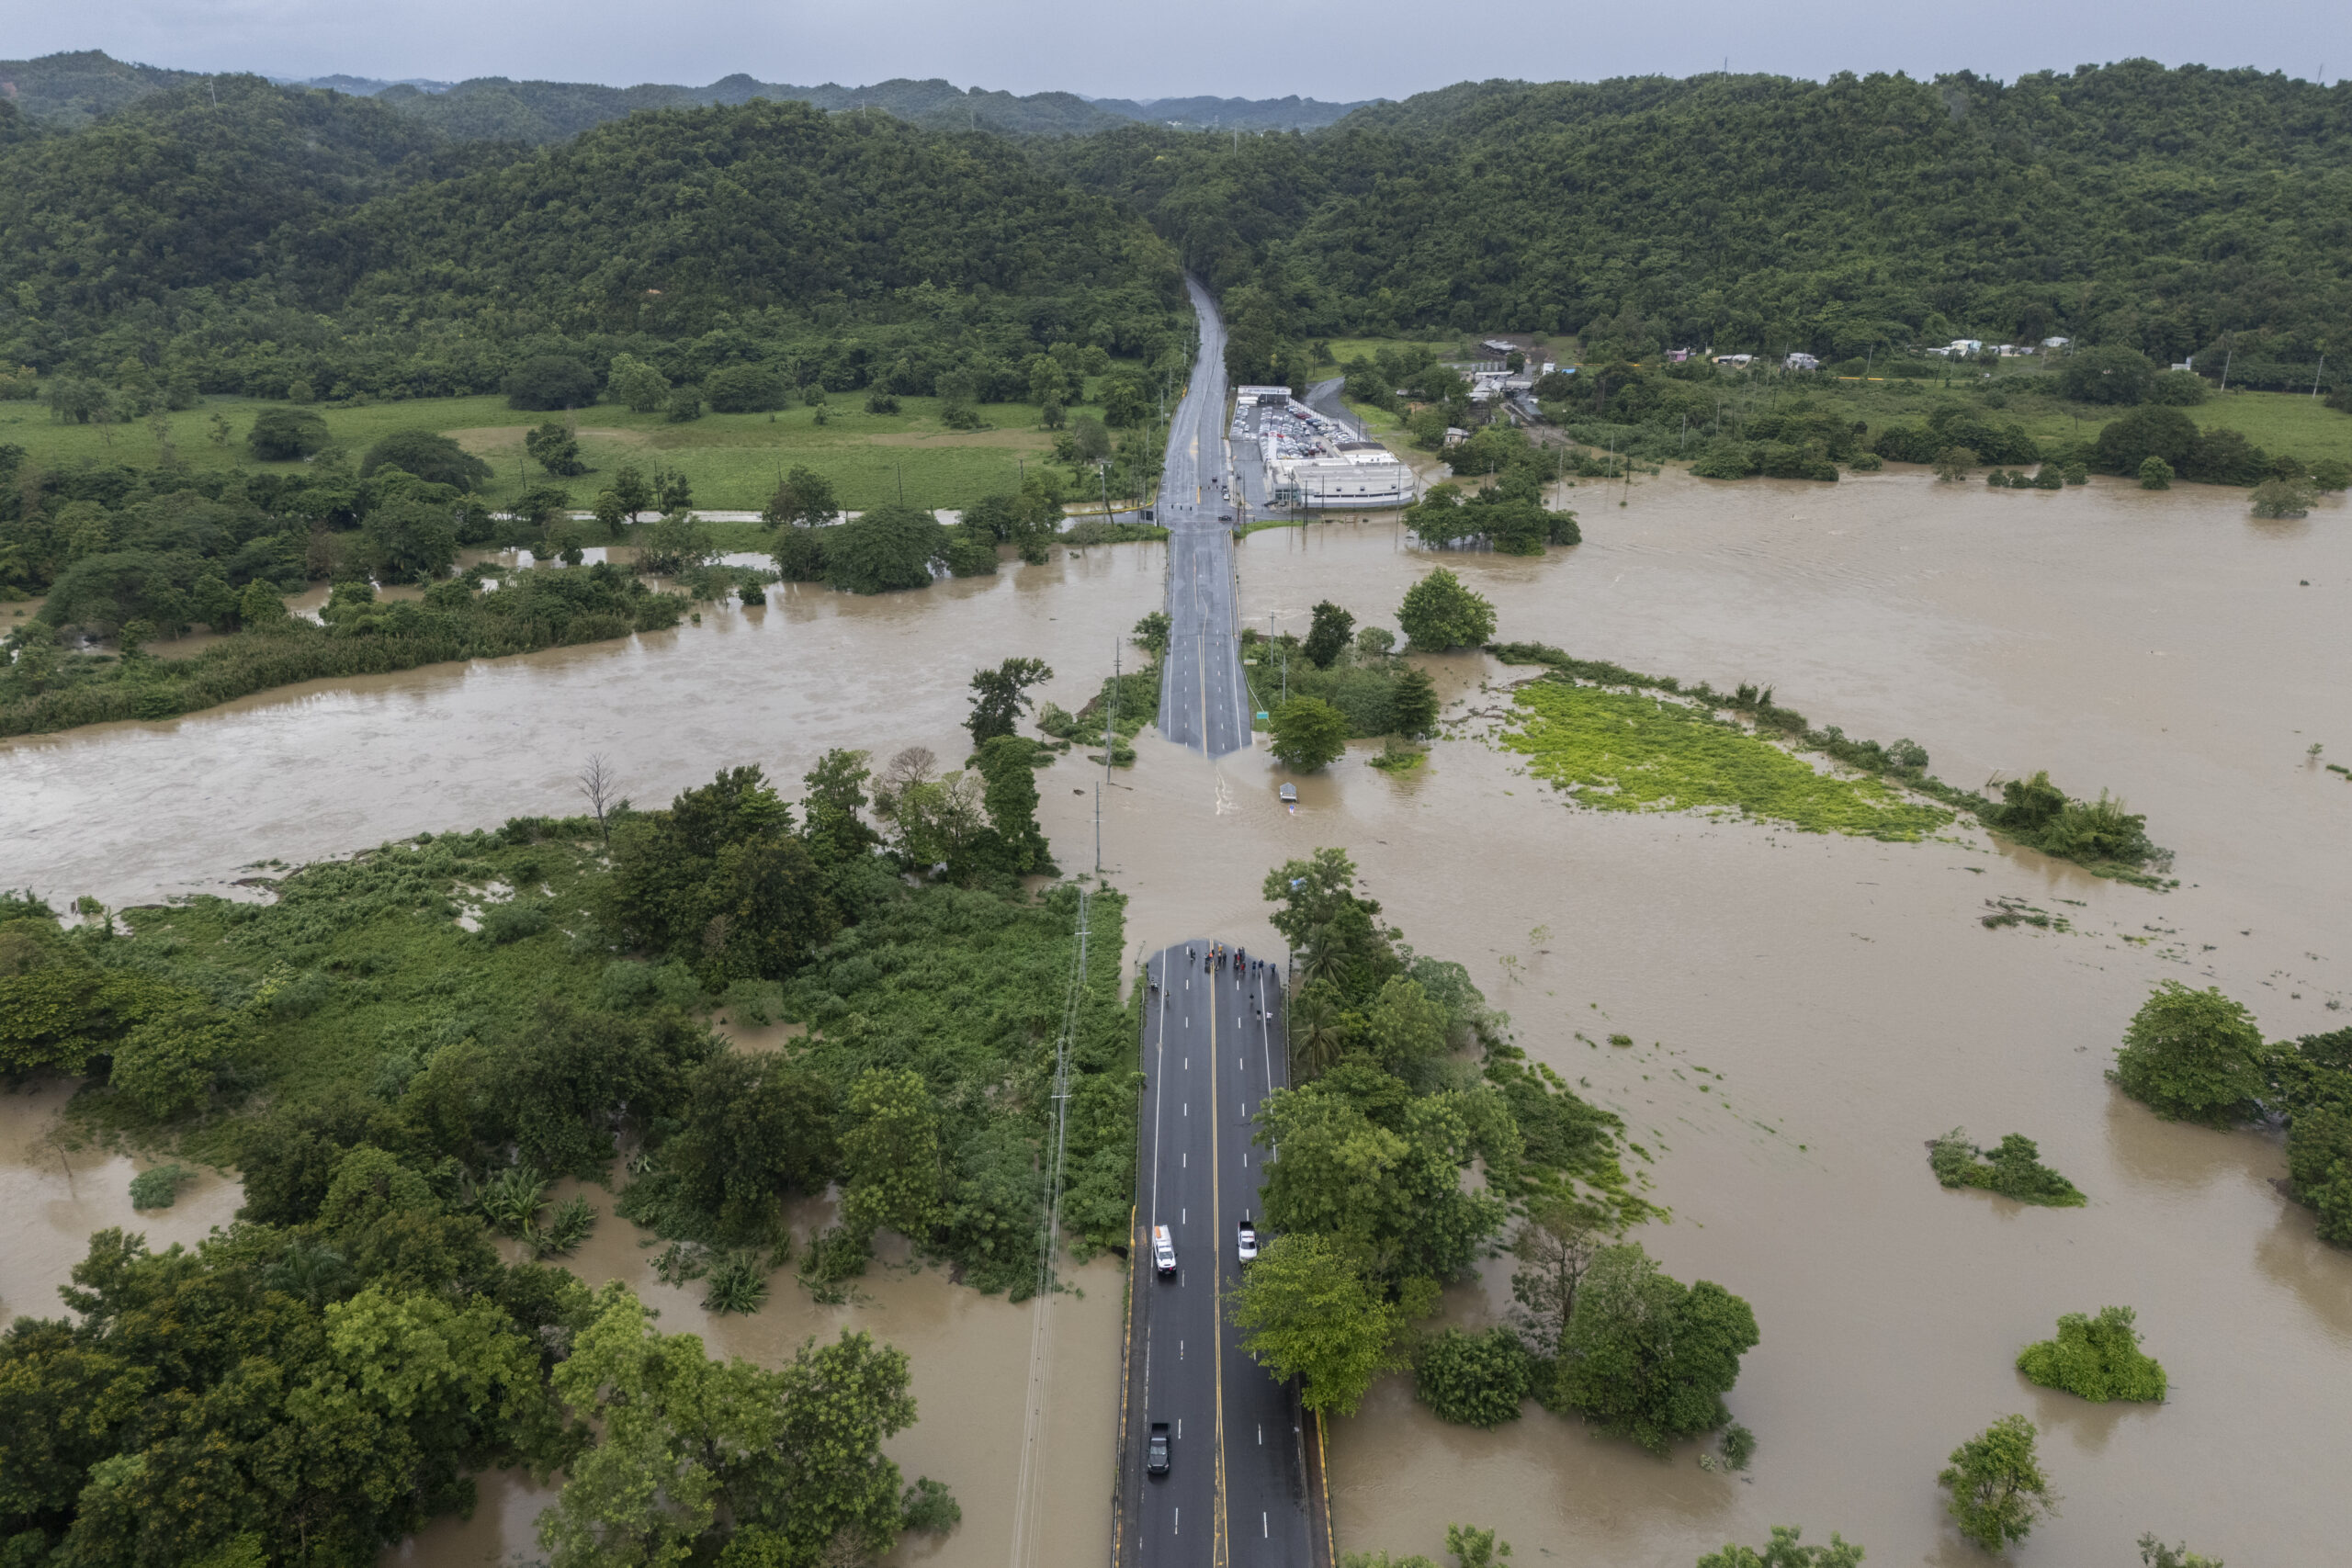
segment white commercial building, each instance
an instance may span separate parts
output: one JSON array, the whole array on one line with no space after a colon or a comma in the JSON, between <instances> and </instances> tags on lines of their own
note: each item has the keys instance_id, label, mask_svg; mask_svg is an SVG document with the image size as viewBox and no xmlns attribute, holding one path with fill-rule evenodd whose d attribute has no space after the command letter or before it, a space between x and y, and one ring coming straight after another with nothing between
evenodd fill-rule
<instances>
[{"instance_id":1,"label":"white commercial building","mask_svg":"<svg viewBox=\"0 0 2352 1568\"><path fill-rule=\"evenodd\" d=\"M1328 456L1279 457L1268 463L1269 493L1276 507L1315 510L1398 507L1411 503L1419 497L1413 469L1381 445L1371 442L1343 441Z\"/></svg>"}]
</instances>

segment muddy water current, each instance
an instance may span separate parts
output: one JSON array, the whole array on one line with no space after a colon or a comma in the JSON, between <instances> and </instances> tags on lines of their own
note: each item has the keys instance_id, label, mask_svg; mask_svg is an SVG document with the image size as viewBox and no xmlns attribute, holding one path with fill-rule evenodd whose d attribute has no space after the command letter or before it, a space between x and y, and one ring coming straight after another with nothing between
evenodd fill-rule
<instances>
[{"instance_id":1,"label":"muddy water current","mask_svg":"<svg viewBox=\"0 0 2352 1568\"><path fill-rule=\"evenodd\" d=\"M1523 1561L1668 1565L1785 1522L1864 1542L1874 1563L1975 1562L1941 1519L1933 1477L1953 1445L2007 1411L2033 1416L2064 1509L2016 1554L2020 1562L2126 1562L2143 1529L2247 1563L2324 1562L2352 1528L2352 1263L2271 1187L2284 1168L2276 1137L2165 1125L2116 1095L2100 1076L2124 1021L2156 979L2221 985L2278 1037L2342 1025L2352 998L2352 784L2321 765L2352 754L2352 518L2336 501L2300 523L2254 523L2235 491L2006 492L1880 475L1825 486L1657 481L1569 490L1591 543L1540 559L1442 558L1498 607L1501 632L1664 674L1772 683L1780 701L1860 737L1917 739L1954 783L2042 767L2075 794L2118 789L2178 857L2168 895L2101 881L1964 829L1909 846L1804 835L1741 821L1579 813L1475 739L1440 741L1425 768L1391 777L1352 753L1282 808L1262 751L1208 763L1145 738L1102 797L1102 852L1136 951L1208 931L1271 951L1259 881L1280 858L1342 843L1419 948L1465 962L1531 1051L1624 1116L1671 1220L1640 1237L1679 1278L1713 1278L1752 1302L1763 1334L1729 1403L1761 1442L1747 1478L1704 1473L1688 1448L1665 1462L1537 1411L1491 1435L1436 1423L1394 1378L1333 1432L1333 1512L1342 1547L1439 1553L1449 1519L1498 1526ZM1016 652L1052 663L1051 698L1075 709L1109 662L1114 637L1159 601L1162 552L1136 545L871 601L801 590L634 641L278 692L168 723L114 726L0 745L0 883L121 904L231 886L254 860L302 861L426 829L577 809L567 781L589 750L606 751L643 803L743 761L794 778L827 746L923 746L957 759L968 671ZM911 1351L923 1421L893 1451L956 1488L967 1520L926 1562L1003 1562L1029 1337L1026 1314L921 1273L879 1272L857 1308L815 1308L786 1280L758 1318L707 1322L609 1217L579 1265L591 1278L626 1277L715 1347L768 1359L839 1322L861 1323ZM1057 1321L1054 1467L1069 1534L1046 1561L1089 1560L1104 1540L1118 1364L1118 1277L1098 1266ZM1379 625L1430 560L1375 522L1254 534L1238 551L1246 622L1298 628L1325 597ZM13 1097L1 1286L10 1312L38 1310L92 1227L116 1222L129 1164L75 1198ZM2058 1315L2131 1304L2174 1390L2163 1407L2098 1407L2025 1385L2011 1363ZM2086 1210L2042 1212L1934 1185L1922 1142L1958 1123L1984 1144L2017 1130L2091 1197ZM536 1493L486 1482L481 1511L412 1542L406 1561L458 1564L527 1548ZM1046 825L1068 870L1091 865L1096 772L1073 756L1041 775ZM1478 654L1432 660L1459 713L1497 707L1508 672ZM1449 1297L1460 1321L1493 1321L1509 1306L1506 1262ZM1999 897L2063 916L2068 930L1980 925ZM159 1239L209 1222L200 1190L144 1226Z\"/></svg>"}]
</instances>

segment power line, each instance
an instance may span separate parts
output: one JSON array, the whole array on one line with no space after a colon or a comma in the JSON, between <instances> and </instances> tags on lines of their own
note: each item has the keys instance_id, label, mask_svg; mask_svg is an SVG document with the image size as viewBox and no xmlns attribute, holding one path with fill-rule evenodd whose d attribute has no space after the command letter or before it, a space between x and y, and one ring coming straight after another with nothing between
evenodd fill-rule
<instances>
[{"instance_id":1,"label":"power line","mask_svg":"<svg viewBox=\"0 0 2352 1568\"><path fill-rule=\"evenodd\" d=\"M1053 1108L1052 1150L1046 1164L1046 1190L1040 1246L1026 1404L1010 1568L1032 1568L1039 1561L1041 1528L1046 1510L1042 1439L1047 1425L1053 1345L1052 1311L1056 1289L1055 1268L1066 1159L1069 1053L1080 1021L1088 968L1091 892L1080 887L1073 958L1063 1021L1057 1041L1051 1101Z\"/></svg>"}]
</instances>

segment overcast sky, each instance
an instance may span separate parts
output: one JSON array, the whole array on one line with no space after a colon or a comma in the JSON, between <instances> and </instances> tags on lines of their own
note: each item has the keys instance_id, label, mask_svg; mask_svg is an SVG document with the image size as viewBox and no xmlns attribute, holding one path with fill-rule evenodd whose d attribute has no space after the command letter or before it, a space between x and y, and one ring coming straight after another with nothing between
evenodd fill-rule
<instances>
[{"instance_id":1,"label":"overcast sky","mask_svg":"<svg viewBox=\"0 0 2352 1568\"><path fill-rule=\"evenodd\" d=\"M1678 0L1600 6L1505 0L1474 6L1401 0L1309 4L1204 0L1183 6L1127 0L837 0L740 5L717 0L0 0L0 58L92 48L151 64L306 77L339 73L383 78L497 75L627 84L647 81L699 85L739 71L773 83L858 85L904 75L1025 93L1056 88L1102 96L1398 97L1467 78L1585 79L1652 73L1683 75L1723 67L1822 78L1842 69L1933 74L1963 68L2007 80L2033 70L2144 56L2177 64L2251 65L2310 78L2352 67L2345 0L1983 0L1929 5L1854 0Z\"/></svg>"}]
</instances>

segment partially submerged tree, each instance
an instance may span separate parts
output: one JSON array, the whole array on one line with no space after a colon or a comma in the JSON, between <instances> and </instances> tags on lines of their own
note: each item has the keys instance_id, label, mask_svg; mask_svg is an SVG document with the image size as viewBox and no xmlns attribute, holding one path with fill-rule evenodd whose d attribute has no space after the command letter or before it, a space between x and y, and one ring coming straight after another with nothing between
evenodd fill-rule
<instances>
[{"instance_id":1,"label":"partially submerged tree","mask_svg":"<svg viewBox=\"0 0 2352 1568\"><path fill-rule=\"evenodd\" d=\"M1463 584L1449 570L1436 569L1408 590L1397 612L1399 625L1412 647L1432 652L1483 645L1494 636L1495 612L1492 604Z\"/></svg>"},{"instance_id":2,"label":"partially submerged tree","mask_svg":"<svg viewBox=\"0 0 2352 1568\"><path fill-rule=\"evenodd\" d=\"M1351 1416L1376 1376L1405 1364L1397 1344L1404 1314L1368 1281L1344 1247L1332 1237L1310 1233L1284 1233L1269 1243L1232 1293L1229 1313L1245 1349L1279 1379L1302 1378L1306 1409Z\"/></svg>"},{"instance_id":3,"label":"partially submerged tree","mask_svg":"<svg viewBox=\"0 0 2352 1568\"><path fill-rule=\"evenodd\" d=\"M2128 1306L2103 1307L2095 1318L2077 1313L2060 1316L2055 1338L2030 1345L2018 1358L2018 1370L2039 1386L2061 1389L2098 1404L2111 1401L2160 1402L2165 1397L2167 1380L2161 1364L2140 1349L2134 1313Z\"/></svg>"},{"instance_id":4,"label":"partially submerged tree","mask_svg":"<svg viewBox=\"0 0 2352 1568\"><path fill-rule=\"evenodd\" d=\"M1028 689L1053 678L1053 671L1039 659L1011 656L994 669L976 670L968 684L975 694L966 724L977 750L993 738L1014 736L1019 716L1033 706Z\"/></svg>"},{"instance_id":5,"label":"partially submerged tree","mask_svg":"<svg viewBox=\"0 0 2352 1568\"><path fill-rule=\"evenodd\" d=\"M2256 1113L2266 1088L2270 1054L2249 1010L2214 987L2198 991L2173 979L2159 984L2129 1024L2110 1077L2123 1091L2165 1117L2222 1126L2239 1124Z\"/></svg>"},{"instance_id":6,"label":"partially submerged tree","mask_svg":"<svg viewBox=\"0 0 2352 1568\"><path fill-rule=\"evenodd\" d=\"M1565 1337L1554 1388L1556 1401L1589 1416L1604 1431L1629 1437L1661 1454L1677 1439L1722 1427L1729 1418L1722 1397L1736 1382L1741 1356L1760 1338L1747 1303L1707 1280L1687 1287L1667 1276L1635 1242L1603 1248L1584 1278Z\"/></svg>"},{"instance_id":7,"label":"partially submerged tree","mask_svg":"<svg viewBox=\"0 0 2352 1568\"><path fill-rule=\"evenodd\" d=\"M1948 1467L1939 1474L1939 1484L1948 1492L1947 1509L1963 1536L1987 1552L1997 1552L2025 1539L2037 1522L2056 1513L2059 1500L2040 1463L2036 1450L2037 1427L2021 1414L2004 1416L1952 1451Z\"/></svg>"}]
</instances>

